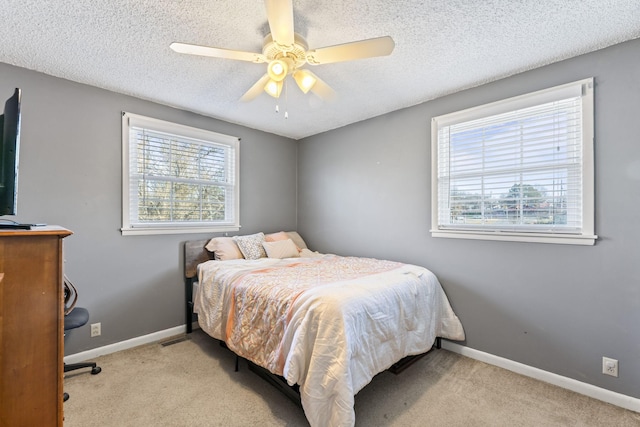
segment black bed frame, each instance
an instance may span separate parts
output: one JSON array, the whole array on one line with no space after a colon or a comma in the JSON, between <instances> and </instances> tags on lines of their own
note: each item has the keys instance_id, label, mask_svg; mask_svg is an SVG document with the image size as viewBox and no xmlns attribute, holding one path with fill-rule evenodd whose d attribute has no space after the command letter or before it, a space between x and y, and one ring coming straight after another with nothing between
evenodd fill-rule
<instances>
[{"instance_id":1,"label":"black bed frame","mask_svg":"<svg viewBox=\"0 0 640 427\"><path fill-rule=\"evenodd\" d=\"M206 250L205 246L209 240L196 240L185 242L184 247L185 306L186 322L186 334L191 333L194 320L193 284L197 279L197 265L206 261L214 259L212 253ZM250 370L258 375L274 386L286 396L299 406L301 405L298 385L289 386L285 379L250 361L245 359ZM432 350L441 348L441 338L437 337L433 347L426 352L418 355L408 356L400 360L386 370L396 375L403 371ZM240 356L236 355L236 359L235 370L238 371L238 361ZM224 341L220 341L221 346L227 347Z\"/></svg>"}]
</instances>

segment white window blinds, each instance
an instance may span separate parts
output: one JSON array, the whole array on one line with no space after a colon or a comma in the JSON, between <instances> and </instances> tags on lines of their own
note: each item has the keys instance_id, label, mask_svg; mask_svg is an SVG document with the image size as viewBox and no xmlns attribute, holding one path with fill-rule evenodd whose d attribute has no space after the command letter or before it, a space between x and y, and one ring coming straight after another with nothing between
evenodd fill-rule
<instances>
[{"instance_id":1,"label":"white window blinds","mask_svg":"<svg viewBox=\"0 0 640 427\"><path fill-rule=\"evenodd\" d=\"M123 214L123 230L142 230L160 232L210 231L229 230L238 228L238 185L237 138L126 113L123 116L123 141L127 142L123 150L126 166L124 170L127 174L123 190L123 204L126 208Z\"/></svg>"},{"instance_id":2,"label":"white window blinds","mask_svg":"<svg viewBox=\"0 0 640 427\"><path fill-rule=\"evenodd\" d=\"M545 235L588 236L593 239L592 92L592 80L587 80L432 119L434 144L434 232L483 233L474 237L486 238L488 233L503 233ZM461 237L439 235L437 237Z\"/></svg>"}]
</instances>

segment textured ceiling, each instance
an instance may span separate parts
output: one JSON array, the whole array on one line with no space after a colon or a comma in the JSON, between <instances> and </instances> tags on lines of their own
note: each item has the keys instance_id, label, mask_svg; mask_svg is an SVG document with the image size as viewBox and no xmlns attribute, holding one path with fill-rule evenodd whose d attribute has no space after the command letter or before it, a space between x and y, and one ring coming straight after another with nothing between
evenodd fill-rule
<instances>
[{"instance_id":1,"label":"textured ceiling","mask_svg":"<svg viewBox=\"0 0 640 427\"><path fill-rule=\"evenodd\" d=\"M280 113L275 113L275 100L265 94L246 104L238 100L265 72L266 65L225 59L198 57L174 53L168 46L174 41L260 53L264 36L269 32L263 0L74 0L4 0L0 11L0 61L52 75L176 107L276 134L298 139L413 105L454 92L631 39L640 37L640 0L363 0L345 1L293 0L295 31L307 39L310 49L387 35L395 39L396 47L390 56L308 67L337 92L337 99L327 104L312 94L302 95L291 79L279 103Z\"/></svg>"}]
</instances>

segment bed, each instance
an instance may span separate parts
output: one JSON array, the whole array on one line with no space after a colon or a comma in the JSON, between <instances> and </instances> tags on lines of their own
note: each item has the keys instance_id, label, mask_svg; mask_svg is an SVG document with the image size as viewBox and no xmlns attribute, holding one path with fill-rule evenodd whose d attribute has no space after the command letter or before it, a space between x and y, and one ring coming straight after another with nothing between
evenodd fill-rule
<instances>
[{"instance_id":1,"label":"bed","mask_svg":"<svg viewBox=\"0 0 640 427\"><path fill-rule=\"evenodd\" d=\"M306 416L312 427L333 426L351 426L355 425L354 397L375 375L389 368L402 368L430 350L439 339L464 340L464 331L435 275L424 267L373 258L347 257L311 252L296 232L273 233L185 242L185 285L187 332L191 332L193 313L197 314L200 328L258 369L286 389L290 386L298 393Z\"/></svg>"}]
</instances>

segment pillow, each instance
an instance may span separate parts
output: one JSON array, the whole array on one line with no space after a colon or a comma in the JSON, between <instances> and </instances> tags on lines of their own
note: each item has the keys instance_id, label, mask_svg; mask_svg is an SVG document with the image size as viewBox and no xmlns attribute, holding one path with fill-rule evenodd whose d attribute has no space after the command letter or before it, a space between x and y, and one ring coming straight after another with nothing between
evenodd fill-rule
<instances>
[{"instance_id":1,"label":"pillow","mask_svg":"<svg viewBox=\"0 0 640 427\"><path fill-rule=\"evenodd\" d=\"M297 257L299 256L298 249L295 244L290 238L286 240L282 240L270 242L266 241L262 243L263 246L269 258L286 258Z\"/></svg>"},{"instance_id":2,"label":"pillow","mask_svg":"<svg viewBox=\"0 0 640 427\"><path fill-rule=\"evenodd\" d=\"M290 239L294 242L299 249L299 250L306 249L308 248L301 236L295 231L288 231L290 232L286 232L286 233Z\"/></svg>"},{"instance_id":3,"label":"pillow","mask_svg":"<svg viewBox=\"0 0 640 427\"><path fill-rule=\"evenodd\" d=\"M285 232L284 231L280 231L280 232L268 234L265 235L265 241L268 242L273 242L286 240L290 239L289 235Z\"/></svg>"},{"instance_id":4,"label":"pillow","mask_svg":"<svg viewBox=\"0 0 640 427\"><path fill-rule=\"evenodd\" d=\"M245 259L257 259L261 258L266 257L266 253L262 244L265 240L265 236L263 232L260 232L255 234L243 236L234 236L233 239L236 244L237 244Z\"/></svg>"},{"instance_id":5,"label":"pillow","mask_svg":"<svg viewBox=\"0 0 640 427\"><path fill-rule=\"evenodd\" d=\"M214 237L206 244L205 248L209 251L214 253L214 259L219 260L225 260L242 259L244 258L238 246L234 241L232 237Z\"/></svg>"},{"instance_id":6,"label":"pillow","mask_svg":"<svg viewBox=\"0 0 640 427\"><path fill-rule=\"evenodd\" d=\"M297 232L293 231L287 232L282 231L277 233L273 233L265 235L265 241L270 242L280 241L285 240L291 239L297 247L300 252L303 249L307 249L307 246L302 238Z\"/></svg>"}]
</instances>

